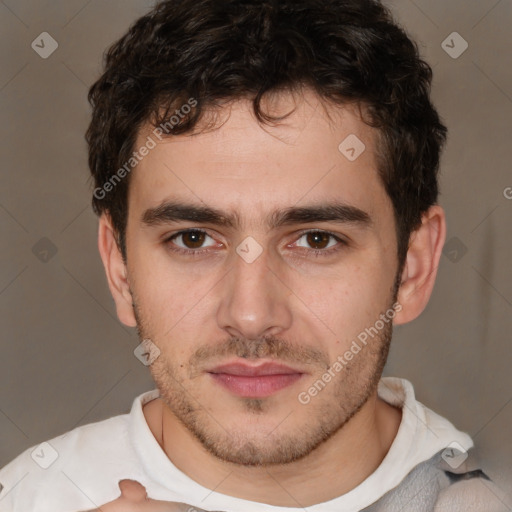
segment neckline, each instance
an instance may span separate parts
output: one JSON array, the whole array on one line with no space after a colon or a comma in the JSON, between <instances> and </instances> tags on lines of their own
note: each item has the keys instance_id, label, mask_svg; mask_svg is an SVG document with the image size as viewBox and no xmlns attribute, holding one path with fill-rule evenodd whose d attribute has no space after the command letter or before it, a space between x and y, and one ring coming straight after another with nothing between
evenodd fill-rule
<instances>
[{"instance_id":1,"label":"neckline","mask_svg":"<svg viewBox=\"0 0 512 512\"><path fill-rule=\"evenodd\" d=\"M413 386L408 380L394 377L383 377L379 383L378 395L389 404L402 409L402 419L396 435L386 455L376 470L357 486L348 492L336 498L307 507L309 512L329 512L334 507L358 510L373 504L391 489L397 486L416 465L426 460L455 440L468 449L474 445L468 434L457 431L450 422L424 406L415 399ZM302 509L290 507L275 506L217 493L203 486L179 470L167 456L146 421L143 410L143 405L160 396L158 390L154 389L136 398L131 412L130 437L145 471L155 483L154 490L156 499L170 500L169 494L173 494L173 499L186 502L201 509L210 510L242 510L246 512L288 512ZM429 421L433 422L440 435L428 430ZM150 494L153 498L150 486L146 486Z\"/></svg>"}]
</instances>

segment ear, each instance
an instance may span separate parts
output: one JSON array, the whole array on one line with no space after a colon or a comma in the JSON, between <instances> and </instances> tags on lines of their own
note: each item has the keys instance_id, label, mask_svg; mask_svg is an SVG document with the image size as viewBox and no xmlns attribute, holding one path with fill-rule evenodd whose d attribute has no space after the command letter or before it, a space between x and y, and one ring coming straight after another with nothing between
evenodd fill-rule
<instances>
[{"instance_id":1,"label":"ear","mask_svg":"<svg viewBox=\"0 0 512 512\"><path fill-rule=\"evenodd\" d=\"M116 241L115 232L112 225L110 217L106 214L102 214L99 221L98 244L99 250L106 274L110 290L116 305L117 314L120 321L127 326L134 327L137 325L132 304L133 301L127 276L127 269Z\"/></svg>"},{"instance_id":2,"label":"ear","mask_svg":"<svg viewBox=\"0 0 512 512\"><path fill-rule=\"evenodd\" d=\"M426 307L432 292L437 274L437 270L446 236L446 223L444 210L438 205L433 205L422 217L422 225L415 231L411 235L397 300L401 307L397 312L394 321L395 325L403 324L411 321L418 317Z\"/></svg>"}]
</instances>

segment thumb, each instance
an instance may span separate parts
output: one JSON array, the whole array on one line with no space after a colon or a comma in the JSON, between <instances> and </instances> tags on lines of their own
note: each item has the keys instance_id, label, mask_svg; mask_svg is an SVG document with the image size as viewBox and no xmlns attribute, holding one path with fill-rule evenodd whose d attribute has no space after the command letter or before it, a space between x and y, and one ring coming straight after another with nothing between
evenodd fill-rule
<instances>
[{"instance_id":1,"label":"thumb","mask_svg":"<svg viewBox=\"0 0 512 512\"><path fill-rule=\"evenodd\" d=\"M147 497L147 493L145 487L138 482L134 480L125 479L118 482L118 484L121 491L121 498L125 498L132 502L140 503L146 501Z\"/></svg>"}]
</instances>

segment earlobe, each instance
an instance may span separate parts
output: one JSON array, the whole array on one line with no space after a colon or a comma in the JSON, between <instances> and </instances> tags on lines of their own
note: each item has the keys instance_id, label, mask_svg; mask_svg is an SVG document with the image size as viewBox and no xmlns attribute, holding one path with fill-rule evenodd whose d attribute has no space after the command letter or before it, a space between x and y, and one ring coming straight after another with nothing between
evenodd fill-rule
<instances>
[{"instance_id":1,"label":"earlobe","mask_svg":"<svg viewBox=\"0 0 512 512\"><path fill-rule=\"evenodd\" d=\"M405 265L402 274L401 283L398 294L398 301L402 307L401 311L396 315L394 323L398 325L412 321L420 315L428 303L434 287L438 267L446 235L446 223L444 211L440 206L434 205L422 216L422 225L411 236Z\"/></svg>"},{"instance_id":2,"label":"earlobe","mask_svg":"<svg viewBox=\"0 0 512 512\"><path fill-rule=\"evenodd\" d=\"M117 314L120 321L127 326L136 327L136 321L132 305L133 301L127 276L127 269L116 241L115 232L108 214L102 214L99 221L98 242L98 246L100 254L105 270L109 287L116 305Z\"/></svg>"}]
</instances>

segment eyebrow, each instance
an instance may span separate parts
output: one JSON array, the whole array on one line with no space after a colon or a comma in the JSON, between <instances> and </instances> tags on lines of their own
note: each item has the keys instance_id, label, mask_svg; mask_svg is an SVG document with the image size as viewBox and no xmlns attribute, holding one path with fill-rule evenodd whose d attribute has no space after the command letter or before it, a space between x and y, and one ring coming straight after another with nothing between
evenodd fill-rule
<instances>
[{"instance_id":1,"label":"eyebrow","mask_svg":"<svg viewBox=\"0 0 512 512\"><path fill-rule=\"evenodd\" d=\"M266 221L267 228L271 230L284 226L288 226L296 224L306 224L322 222L332 222L342 224L352 224L366 229L373 225L373 221L369 214L357 207L340 202L330 202L323 204L317 204L300 207L291 207L271 212ZM240 218L237 213L227 213L210 206L189 204L176 201L166 201L156 207L145 210L142 216L142 223L149 227L182 221L187 221L215 225L227 228L241 228Z\"/></svg>"}]
</instances>

